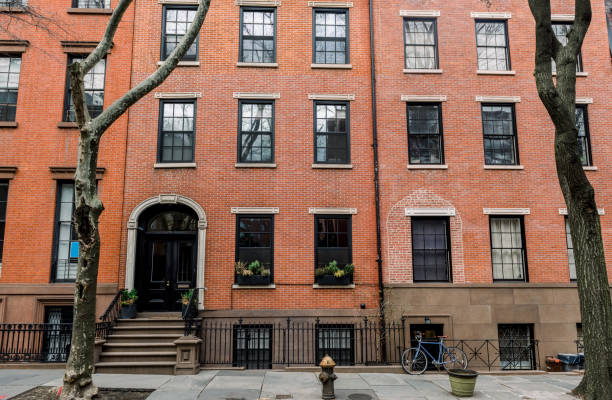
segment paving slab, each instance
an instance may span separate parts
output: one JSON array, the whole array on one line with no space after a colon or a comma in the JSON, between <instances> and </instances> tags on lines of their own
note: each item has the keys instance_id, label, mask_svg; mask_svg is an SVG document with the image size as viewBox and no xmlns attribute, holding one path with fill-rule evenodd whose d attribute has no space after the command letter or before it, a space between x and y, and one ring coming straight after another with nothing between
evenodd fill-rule
<instances>
[{"instance_id":1,"label":"paving slab","mask_svg":"<svg viewBox=\"0 0 612 400\"><path fill-rule=\"evenodd\" d=\"M128 374L93 374L93 383L100 388L117 389L137 389L156 390L175 376L169 375L150 375ZM62 378L58 378L47 382L42 383L35 386L61 386L63 383Z\"/></svg>"},{"instance_id":2,"label":"paving slab","mask_svg":"<svg viewBox=\"0 0 612 400\"><path fill-rule=\"evenodd\" d=\"M403 375L394 374L374 373L361 373L360 376L371 386L384 386L401 385L405 385L406 381L403 379Z\"/></svg>"},{"instance_id":3,"label":"paving slab","mask_svg":"<svg viewBox=\"0 0 612 400\"><path fill-rule=\"evenodd\" d=\"M215 389L226 390L229 388L239 390L255 390L260 391L263 384L264 379L264 375L259 376L242 376L238 377L234 376L215 376L209 384L207 385L206 390L211 389Z\"/></svg>"},{"instance_id":4,"label":"paving slab","mask_svg":"<svg viewBox=\"0 0 612 400\"><path fill-rule=\"evenodd\" d=\"M206 389L199 394L196 400L259 400L260 390L244 389L227 389ZM169 400L172 398L167 398Z\"/></svg>"},{"instance_id":5,"label":"paving slab","mask_svg":"<svg viewBox=\"0 0 612 400\"><path fill-rule=\"evenodd\" d=\"M265 376L262 387L262 397L267 397L276 398L276 395L291 395L294 399L303 398L320 398L321 392L321 385L317 377L314 373L302 373L280 372L268 372Z\"/></svg>"},{"instance_id":6,"label":"paving slab","mask_svg":"<svg viewBox=\"0 0 612 400\"><path fill-rule=\"evenodd\" d=\"M376 394L373 390L336 390L335 392L337 400L380 400Z\"/></svg>"},{"instance_id":7,"label":"paving slab","mask_svg":"<svg viewBox=\"0 0 612 400\"><path fill-rule=\"evenodd\" d=\"M370 385L362 378L360 374L354 373L343 373L341 374L337 374L338 378L335 382L335 388L340 389L370 389Z\"/></svg>"},{"instance_id":8,"label":"paving slab","mask_svg":"<svg viewBox=\"0 0 612 400\"><path fill-rule=\"evenodd\" d=\"M6 399L10 399L20 394L30 390L33 387L29 386L15 386L3 385L1 386L0 387L0 399L4 400Z\"/></svg>"},{"instance_id":9,"label":"paving slab","mask_svg":"<svg viewBox=\"0 0 612 400\"><path fill-rule=\"evenodd\" d=\"M417 393L415 388L409 385L402 386L397 385L393 386L377 386L373 389L380 400L426 400L426 397L424 395Z\"/></svg>"}]
</instances>

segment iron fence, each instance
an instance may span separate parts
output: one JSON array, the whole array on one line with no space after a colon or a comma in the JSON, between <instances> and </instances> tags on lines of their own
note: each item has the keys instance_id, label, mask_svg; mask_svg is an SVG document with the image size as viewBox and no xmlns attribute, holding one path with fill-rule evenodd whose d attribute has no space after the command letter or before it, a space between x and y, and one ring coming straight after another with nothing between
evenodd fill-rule
<instances>
[{"instance_id":1,"label":"iron fence","mask_svg":"<svg viewBox=\"0 0 612 400\"><path fill-rule=\"evenodd\" d=\"M368 366L387 365L400 365L403 350L415 344L410 337L408 326L404 320L397 322L388 322L382 325L378 321L365 318L360 322L345 323L329 322L318 319L314 322L294 321L289 318L281 323L252 323L239 319L235 321L205 321L199 330L199 335L202 339L201 363L205 366L228 366L258 369L275 368L287 366L316 366L325 354L329 354L339 366L362 365ZM522 338L504 340L501 347L499 340L446 340L447 345L461 348L468 358L470 368L485 370L539 369L539 364L537 347L538 341ZM433 356L437 355L434 349Z\"/></svg>"},{"instance_id":2,"label":"iron fence","mask_svg":"<svg viewBox=\"0 0 612 400\"><path fill-rule=\"evenodd\" d=\"M65 362L69 355L72 332L72 323L53 323L51 324L0 324L0 362Z\"/></svg>"}]
</instances>

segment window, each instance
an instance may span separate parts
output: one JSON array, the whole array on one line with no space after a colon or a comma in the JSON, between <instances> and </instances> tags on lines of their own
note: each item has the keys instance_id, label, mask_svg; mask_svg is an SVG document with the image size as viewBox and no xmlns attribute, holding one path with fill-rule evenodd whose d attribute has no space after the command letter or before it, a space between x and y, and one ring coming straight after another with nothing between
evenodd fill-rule
<instances>
[{"instance_id":1,"label":"window","mask_svg":"<svg viewBox=\"0 0 612 400\"><path fill-rule=\"evenodd\" d=\"M196 104L195 100L188 100L184 101L161 101L160 106L160 126L159 161L162 163L168 162L181 163L194 161L195 124Z\"/></svg>"},{"instance_id":2,"label":"window","mask_svg":"<svg viewBox=\"0 0 612 400\"><path fill-rule=\"evenodd\" d=\"M519 162L518 155L515 118L514 105L492 104L482 104L482 113L484 140L485 165L517 165Z\"/></svg>"},{"instance_id":3,"label":"window","mask_svg":"<svg viewBox=\"0 0 612 400\"><path fill-rule=\"evenodd\" d=\"M20 72L21 63L21 59L20 55L0 55L0 121L15 121Z\"/></svg>"},{"instance_id":4,"label":"window","mask_svg":"<svg viewBox=\"0 0 612 400\"><path fill-rule=\"evenodd\" d=\"M273 274L273 259L274 227L272 215L237 215L237 222L236 253L236 261L242 261L248 265L252 262L259 261L263 268L270 270L270 282Z\"/></svg>"},{"instance_id":5,"label":"window","mask_svg":"<svg viewBox=\"0 0 612 400\"><path fill-rule=\"evenodd\" d=\"M507 21L488 21L476 20L476 36L477 48L478 70L499 71L511 70L507 32Z\"/></svg>"},{"instance_id":6,"label":"window","mask_svg":"<svg viewBox=\"0 0 612 400\"><path fill-rule=\"evenodd\" d=\"M27 0L0 0L0 7L23 7L27 6Z\"/></svg>"},{"instance_id":7,"label":"window","mask_svg":"<svg viewBox=\"0 0 612 400\"><path fill-rule=\"evenodd\" d=\"M163 27L161 45L161 59L165 60L178 45L182 40L195 16L198 7L188 6L164 6L163 13ZM184 56L182 60L189 61L193 61L197 60L198 54L198 36L196 38Z\"/></svg>"},{"instance_id":8,"label":"window","mask_svg":"<svg viewBox=\"0 0 612 400\"><path fill-rule=\"evenodd\" d=\"M272 369L272 355L273 325L234 325L233 367L244 367L248 369Z\"/></svg>"},{"instance_id":9,"label":"window","mask_svg":"<svg viewBox=\"0 0 612 400\"><path fill-rule=\"evenodd\" d=\"M573 22L552 22L552 28L554 33L556 37L562 45L566 46L568 42L568 38L567 36L571 30L573 26ZM583 72L582 56L580 51L577 56L576 72ZM552 71L556 73L556 64L554 60L552 60Z\"/></svg>"},{"instance_id":10,"label":"window","mask_svg":"<svg viewBox=\"0 0 612 400\"><path fill-rule=\"evenodd\" d=\"M109 9L110 7L110 0L73 0L73 7L76 8L92 8Z\"/></svg>"},{"instance_id":11,"label":"window","mask_svg":"<svg viewBox=\"0 0 612 400\"><path fill-rule=\"evenodd\" d=\"M69 354L72 336L73 310L73 306L45 306L45 323L48 324L44 332L43 353L44 360L47 362L66 362Z\"/></svg>"},{"instance_id":12,"label":"window","mask_svg":"<svg viewBox=\"0 0 612 400\"><path fill-rule=\"evenodd\" d=\"M526 262L523 231L523 221L522 217L490 217L491 244L493 275L493 280L515 280L526 281Z\"/></svg>"},{"instance_id":13,"label":"window","mask_svg":"<svg viewBox=\"0 0 612 400\"><path fill-rule=\"evenodd\" d=\"M252 101L239 101L240 126L238 152L239 162L250 163L270 163L274 161L274 103L270 101L262 101L258 102Z\"/></svg>"},{"instance_id":14,"label":"window","mask_svg":"<svg viewBox=\"0 0 612 400\"><path fill-rule=\"evenodd\" d=\"M576 126L578 133L578 142L580 159L583 166L588 166L592 165L591 147L590 140L589 123L588 119L587 106L585 105L576 105Z\"/></svg>"},{"instance_id":15,"label":"window","mask_svg":"<svg viewBox=\"0 0 612 400\"><path fill-rule=\"evenodd\" d=\"M451 257L450 242L450 230L448 218L412 218L412 243L413 275L414 281L439 281L450 282Z\"/></svg>"},{"instance_id":16,"label":"window","mask_svg":"<svg viewBox=\"0 0 612 400\"><path fill-rule=\"evenodd\" d=\"M315 163L344 164L348 164L350 160L349 127L349 103L327 102L328 103L319 102L315 102Z\"/></svg>"},{"instance_id":17,"label":"window","mask_svg":"<svg viewBox=\"0 0 612 400\"><path fill-rule=\"evenodd\" d=\"M56 282L75 281L79 252L79 244L73 222L74 202L74 184L71 180L70 182L59 182L56 203L56 219L54 239L54 263L53 268L54 274L52 280Z\"/></svg>"},{"instance_id":18,"label":"window","mask_svg":"<svg viewBox=\"0 0 612 400\"><path fill-rule=\"evenodd\" d=\"M354 365L355 361L354 357L355 349L354 325L350 324L316 324L316 347L317 351L316 360L318 366L324 356L329 355L335 361L337 366L349 366Z\"/></svg>"},{"instance_id":19,"label":"window","mask_svg":"<svg viewBox=\"0 0 612 400\"><path fill-rule=\"evenodd\" d=\"M274 63L276 60L276 23L275 19L276 9L252 8L247 8L243 7L241 10L241 35L240 58L240 62L257 63Z\"/></svg>"},{"instance_id":20,"label":"window","mask_svg":"<svg viewBox=\"0 0 612 400\"><path fill-rule=\"evenodd\" d=\"M499 324L498 329L500 366L502 370L531 370L535 369L535 345L533 337L533 324Z\"/></svg>"},{"instance_id":21,"label":"window","mask_svg":"<svg viewBox=\"0 0 612 400\"><path fill-rule=\"evenodd\" d=\"M2 261L4 238L6 218L6 214L8 195L8 181L0 181L0 266L2 265Z\"/></svg>"},{"instance_id":22,"label":"window","mask_svg":"<svg viewBox=\"0 0 612 400\"><path fill-rule=\"evenodd\" d=\"M105 76L106 59L101 59L84 77L85 98L90 117L94 118L101 114L103 110L104 100ZM66 96L64 104L64 121L69 122L75 122L76 120L72 98L72 91L70 85L70 76L68 71L66 83ZM75 62L82 62L84 58L77 56L69 56L68 61L68 66Z\"/></svg>"},{"instance_id":23,"label":"window","mask_svg":"<svg viewBox=\"0 0 612 400\"><path fill-rule=\"evenodd\" d=\"M437 44L437 19L405 18L404 23L405 51L405 69L435 69L439 68Z\"/></svg>"},{"instance_id":24,"label":"window","mask_svg":"<svg viewBox=\"0 0 612 400\"><path fill-rule=\"evenodd\" d=\"M568 258L569 270L570 280L576 280L577 278L575 261L573 244L571 234L569 222L567 215L565 218L566 240L567 244Z\"/></svg>"},{"instance_id":25,"label":"window","mask_svg":"<svg viewBox=\"0 0 612 400\"><path fill-rule=\"evenodd\" d=\"M351 228L351 216L315 215L315 267L321 267L326 265L333 261L337 262L340 267L352 263Z\"/></svg>"},{"instance_id":26,"label":"window","mask_svg":"<svg viewBox=\"0 0 612 400\"><path fill-rule=\"evenodd\" d=\"M422 104L412 103L407 103L409 160L410 164L441 164L444 162L442 133L442 121L441 104L437 103Z\"/></svg>"},{"instance_id":27,"label":"window","mask_svg":"<svg viewBox=\"0 0 612 400\"><path fill-rule=\"evenodd\" d=\"M314 31L314 63L319 64L349 64L349 43L348 39L349 35L348 26L348 10L320 9L314 9L315 28Z\"/></svg>"}]
</instances>

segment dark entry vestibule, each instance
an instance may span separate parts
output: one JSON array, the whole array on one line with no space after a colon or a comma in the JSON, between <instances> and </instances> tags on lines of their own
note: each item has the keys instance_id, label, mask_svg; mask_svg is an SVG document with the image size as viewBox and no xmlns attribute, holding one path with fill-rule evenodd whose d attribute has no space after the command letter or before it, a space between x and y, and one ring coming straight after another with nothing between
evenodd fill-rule
<instances>
[{"instance_id":1,"label":"dark entry vestibule","mask_svg":"<svg viewBox=\"0 0 612 400\"><path fill-rule=\"evenodd\" d=\"M137 262L135 286L139 294L139 311L179 311L181 306L181 295L196 286L197 223L198 218L195 212L182 204L152 206L139 217L138 234Z\"/></svg>"}]
</instances>

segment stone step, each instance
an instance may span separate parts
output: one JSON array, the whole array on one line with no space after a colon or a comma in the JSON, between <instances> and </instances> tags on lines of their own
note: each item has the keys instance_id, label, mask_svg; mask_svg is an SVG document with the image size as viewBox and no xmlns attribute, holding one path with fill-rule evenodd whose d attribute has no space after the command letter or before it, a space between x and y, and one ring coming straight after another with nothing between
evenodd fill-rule
<instances>
[{"instance_id":1,"label":"stone step","mask_svg":"<svg viewBox=\"0 0 612 400\"><path fill-rule=\"evenodd\" d=\"M154 326L177 325L184 325L183 320L179 317L177 318L145 318L125 319L121 319L117 320L117 326L149 326L154 325Z\"/></svg>"},{"instance_id":2,"label":"stone step","mask_svg":"<svg viewBox=\"0 0 612 400\"><path fill-rule=\"evenodd\" d=\"M147 318L168 319L181 319L182 312L140 312L138 313L137 314L137 318Z\"/></svg>"},{"instance_id":3,"label":"stone step","mask_svg":"<svg viewBox=\"0 0 612 400\"><path fill-rule=\"evenodd\" d=\"M151 362L100 362L95 365L95 373L110 374L148 374L169 375L173 375L174 373L175 362L159 361L153 361Z\"/></svg>"},{"instance_id":4,"label":"stone step","mask_svg":"<svg viewBox=\"0 0 612 400\"><path fill-rule=\"evenodd\" d=\"M104 363L111 362L118 362L122 363L129 362L156 362L160 361L171 362L176 362L176 351L158 351L146 352L142 351L138 352L128 351L122 352L102 352L100 358L100 362Z\"/></svg>"},{"instance_id":5,"label":"stone step","mask_svg":"<svg viewBox=\"0 0 612 400\"><path fill-rule=\"evenodd\" d=\"M102 350L104 353L123 352L169 352L175 350L175 346L173 343L165 342L159 343L105 343Z\"/></svg>"},{"instance_id":6,"label":"stone step","mask_svg":"<svg viewBox=\"0 0 612 400\"><path fill-rule=\"evenodd\" d=\"M119 325L113 328L112 333L120 335L143 334L177 334L182 335L185 329L184 325L171 325L137 325L136 326L130 325Z\"/></svg>"},{"instance_id":7,"label":"stone step","mask_svg":"<svg viewBox=\"0 0 612 400\"><path fill-rule=\"evenodd\" d=\"M107 337L107 343L172 343L184 335L180 334L118 334L114 333Z\"/></svg>"}]
</instances>

